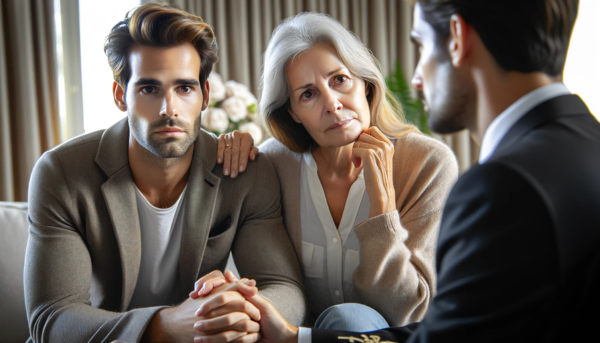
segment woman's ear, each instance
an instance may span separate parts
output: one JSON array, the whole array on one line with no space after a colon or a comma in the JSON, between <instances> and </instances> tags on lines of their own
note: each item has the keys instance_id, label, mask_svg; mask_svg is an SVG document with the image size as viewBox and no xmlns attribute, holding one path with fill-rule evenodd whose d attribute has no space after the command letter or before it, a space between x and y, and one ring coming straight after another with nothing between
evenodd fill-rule
<instances>
[{"instance_id":1,"label":"woman's ear","mask_svg":"<svg viewBox=\"0 0 600 343\"><path fill-rule=\"evenodd\" d=\"M365 95L368 96L370 92L371 85L368 81L364 80L365 84Z\"/></svg>"},{"instance_id":2,"label":"woman's ear","mask_svg":"<svg viewBox=\"0 0 600 343\"><path fill-rule=\"evenodd\" d=\"M125 93L124 89L118 82L114 81L113 82L113 95L114 101L116 105L121 111L126 112L127 110L127 106L125 102Z\"/></svg>"},{"instance_id":3,"label":"woman's ear","mask_svg":"<svg viewBox=\"0 0 600 343\"><path fill-rule=\"evenodd\" d=\"M297 115L295 115L295 114L291 109L290 107L288 110L288 112L294 121L300 124L302 124L302 123Z\"/></svg>"}]
</instances>

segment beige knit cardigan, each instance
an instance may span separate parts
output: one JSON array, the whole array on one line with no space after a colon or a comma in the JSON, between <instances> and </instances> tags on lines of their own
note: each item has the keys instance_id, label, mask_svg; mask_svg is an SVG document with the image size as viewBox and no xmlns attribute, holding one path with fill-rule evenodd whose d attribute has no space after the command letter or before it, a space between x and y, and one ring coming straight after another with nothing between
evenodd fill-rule
<instances>
[{"instance_id":1,"label":"beige knit cardigan","mask_svg":"<svg viewBox=\"0 0 600 343\"><path fill-rule=\"evenodd\" d=\"M390 326L399 326L418 321L423 317L432 298L436 287L435 270L435 254L439 225L445 200L458 175L457 161L451 150L441 142L421 134L411 133L396 139L393 161L393 172L397 211L367 219L354 227L360 243L360 262L352 278L358 296L362 303L378 311L386 320ZM293 152L275 139L270 139L259 147L270 159L277 173L281 187L282 209L285 225L302 267L302 237L299 213L301 154Z\"/></svg>"}]
</instances>

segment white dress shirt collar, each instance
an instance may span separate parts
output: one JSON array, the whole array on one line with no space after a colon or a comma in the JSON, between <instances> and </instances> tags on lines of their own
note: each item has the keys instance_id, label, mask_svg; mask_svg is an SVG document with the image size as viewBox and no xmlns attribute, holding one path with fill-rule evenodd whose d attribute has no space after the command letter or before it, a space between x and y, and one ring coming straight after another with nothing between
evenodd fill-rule
<instances>
[{"instance_id":1,"label":"white dress shirt collar","mask_svg":"<svg viewBox=\"0 0 600 343\"><path fill-rule=\"evenodd\" d=\"M550 99L563 95L571 94L567 87L561 82L557 82L539 88L534 90L522 97L510 106L496 118L495 118L486 131L483 138L479 158L479 163L481 164L487 161L494 152L502 139L512 126L529 111L538 105Z\"/></svg>"}]
</instances>

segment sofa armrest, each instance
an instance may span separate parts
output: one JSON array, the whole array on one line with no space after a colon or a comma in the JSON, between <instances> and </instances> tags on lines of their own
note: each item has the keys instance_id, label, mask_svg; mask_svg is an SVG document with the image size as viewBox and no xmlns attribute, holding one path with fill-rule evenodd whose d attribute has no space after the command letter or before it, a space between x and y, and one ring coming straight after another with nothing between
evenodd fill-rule
<instances>
[{"instance_id":1,"label":"sofa armrest","mask_svg":"<svg viewBox=\"0 0 600 343\"><path fill-rule=\"evenodd\" d=\"M23 272L25 251L28 237L27 203L9 202L0 202L0 318L0 342L23 342L28 339L29 335L24 299L23 280Z\"/></svg>"}]
</instances>

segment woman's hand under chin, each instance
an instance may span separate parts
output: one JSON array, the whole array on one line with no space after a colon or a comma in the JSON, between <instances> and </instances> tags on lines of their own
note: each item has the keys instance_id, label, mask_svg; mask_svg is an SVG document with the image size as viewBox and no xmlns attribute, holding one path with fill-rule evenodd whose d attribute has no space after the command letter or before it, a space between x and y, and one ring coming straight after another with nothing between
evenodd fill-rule
<instances>
[{"instance_id":1,"label":"woman's hand under chin","mask_svg":"<svg viewBox=\"0 0 600 343\"><path fill-rule=\"evenodd\" d=\"M365 186L370 200L370 211L369 218L397 210L395 190L393 184L393 164L394 146L386 136L376 127L370 127L362 133L354 144L352 149L353 157L353 161L356 167L360 167L361 162L364 169Z\"/></svg>"}]
</instances>

